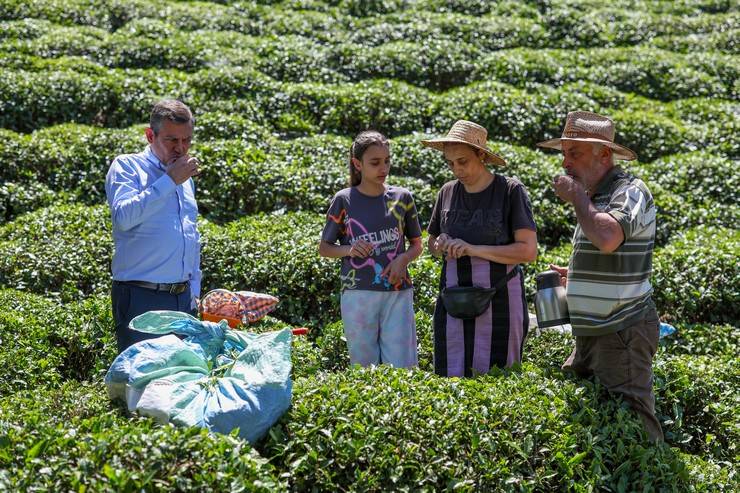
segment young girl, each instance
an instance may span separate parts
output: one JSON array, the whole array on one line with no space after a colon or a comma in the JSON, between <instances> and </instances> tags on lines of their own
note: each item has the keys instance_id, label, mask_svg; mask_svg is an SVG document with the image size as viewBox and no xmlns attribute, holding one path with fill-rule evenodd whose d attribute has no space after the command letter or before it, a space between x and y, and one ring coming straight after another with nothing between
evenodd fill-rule
<instances>
[{"instance_id":1,"label":"young girl","mask_svg":"<svg viewBox=\"0 0 740 493\"><path fill-rule=\"evenodd\" d=\"M341 258L341 278L342 282L341 311L351 364L366 366L384 363L399 367L417 366L417 341L413 305L413 288L406 266L422 253L421 231L413 198L409 190L384 184L390 169L389 141L377 131L364 131L355 138L350 150L349 170L351 186L340 191L332 198L319 247L321 257ZM409 238L410 248L406 250L406 238Z\"/></svg>"}]
</instances>

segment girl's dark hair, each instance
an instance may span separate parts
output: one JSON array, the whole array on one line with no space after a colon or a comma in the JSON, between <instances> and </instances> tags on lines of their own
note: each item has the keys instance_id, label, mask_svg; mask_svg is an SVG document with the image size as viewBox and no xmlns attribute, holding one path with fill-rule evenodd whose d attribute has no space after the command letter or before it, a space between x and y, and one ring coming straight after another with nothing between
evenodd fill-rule
<instances>
[{"instance_id":1,"label":"girl's dark hair","mask_svg":"<svg viewBox=\"0 0 740 493\"><path fill-rule=\"evenodd\" d=\"M388 139L382 134L374 130L366 130L356 136L350 148L349 163L349 182L350 186L358 186L361 182L361 174L354 166L352 162L352 157L360 160L368 148L374 145L385 146L389 145Z\"/></svg>"}]
</instances>

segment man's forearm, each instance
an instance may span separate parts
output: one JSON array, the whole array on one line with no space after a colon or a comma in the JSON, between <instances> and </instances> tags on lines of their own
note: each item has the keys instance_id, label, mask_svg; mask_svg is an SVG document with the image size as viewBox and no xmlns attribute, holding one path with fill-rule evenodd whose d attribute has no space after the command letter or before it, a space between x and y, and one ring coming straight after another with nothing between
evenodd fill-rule
<instances>
[{"instance_id":1,"label":"man's forearm","mask_svg":"<svg viewBox=\"0 0 740 493\"><path fill-rule=\"evenodd\" d=\"M612 216L607 213L598 211L586 193L578 194L574 202L574 206L578 222L587 238L598 248L603 252L610 252L614 250L622 243L624 236L620 225Z\"/></svg>"}]
</instances>

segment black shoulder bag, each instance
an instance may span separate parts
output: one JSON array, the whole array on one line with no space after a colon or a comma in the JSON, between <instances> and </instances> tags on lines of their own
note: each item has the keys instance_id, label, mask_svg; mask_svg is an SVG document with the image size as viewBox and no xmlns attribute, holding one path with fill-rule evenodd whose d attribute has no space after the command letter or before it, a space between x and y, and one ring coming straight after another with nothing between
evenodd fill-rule
<instances>
[{"instance_id":1,"label":"black shoulder bag","mask_svg":"<svg viewBox=\"0 0 740 493\"><path fill-rule=\"evenodd\" d=\"M465 286L445 287L441 292L441 298L446 310L448 314L455 318L462 319L473 319L484 313L487 309L495 293L500 289L521 271L520 265L516 265L508 274L501 279L492 288L486 288L474 286Z\"/></svg>"}]
</instances>

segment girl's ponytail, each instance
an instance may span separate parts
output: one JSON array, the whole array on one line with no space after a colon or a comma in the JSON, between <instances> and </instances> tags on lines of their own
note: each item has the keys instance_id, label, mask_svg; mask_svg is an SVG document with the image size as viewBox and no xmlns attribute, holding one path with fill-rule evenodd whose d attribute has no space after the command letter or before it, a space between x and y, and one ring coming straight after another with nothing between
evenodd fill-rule
<instances>
[{"instance_id":1,"label":"girl's ponytail","mask_svg":"<svg viewBox=\"0 0 740 493\"><path fill-rule=\"evenodd\" d=\"M374 130L366 130L357 135L350 148L349 159L349 186L356 186L360 184L362 179L360 171L356 169L352 161L353 158L361 160L366 150L373 145L388 146L390 141L382 134Z\"/></svg>"}]
</instances>

